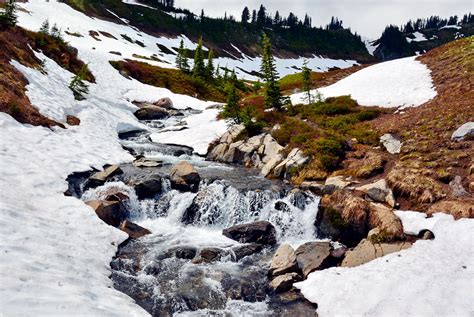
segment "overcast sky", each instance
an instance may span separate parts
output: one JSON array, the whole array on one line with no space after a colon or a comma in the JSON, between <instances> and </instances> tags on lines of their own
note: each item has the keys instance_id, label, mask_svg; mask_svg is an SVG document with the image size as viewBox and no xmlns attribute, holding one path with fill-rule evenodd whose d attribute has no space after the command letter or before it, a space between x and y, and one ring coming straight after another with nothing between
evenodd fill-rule
<instances>
[{"instance_id":1,"label":"overcast sky","mask_svg":"<svg viewBox=\"0 0 474 317\"><path fill-rule=\"evenodd\" d=\"M189 9L194 12L199 13L203 8L207 16L224 16L225 11L240 20L241 13L244 6L248 6L250 10L257 9L262 3L272 15L276 10L286 16L291 11L302 18L306 12L312 17L313 25L326 25L332 16L336 16L344 21L344 26L348 27L362 35L373 39L378 38L386 25L391 24L399 25L411 19L427 17L431 15L438 15L444 18L454 14L461 15L470 12L474 12L474 0L255 0L175 0L176 6Z\"/></svg>"}]
</instances>

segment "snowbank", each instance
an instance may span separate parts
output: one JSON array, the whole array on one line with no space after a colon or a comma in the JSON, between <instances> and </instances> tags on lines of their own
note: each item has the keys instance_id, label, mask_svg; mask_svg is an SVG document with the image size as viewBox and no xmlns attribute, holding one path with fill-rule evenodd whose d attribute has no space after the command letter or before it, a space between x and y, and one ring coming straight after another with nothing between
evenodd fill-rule
<instances>
[{"instance_id":1,"label":"snowbank","mask_svg":"<svg viewBox=\"0 0 474 317\"><path fill-rule=\"evenodd\" d=\"M351 95L360 105L367 106L396 107L403 107L418 106L426 102L435 97L437 93L435 91L429 69L423 64L413 57L394 60L374 65L363 69L341 80L334 84L317 90L325 97L329 97L347 95ZM306 102L304 93L290 95L293 104L304 103Z\"/></svg>"},{"instance_id":2,"label":"snowbank","mask_svg":"<svg viewBox=\"0 0 474 317\"><path fill-rule=\"evenodd\" d=\"M391 254L355 268L333 268L312 273L307 280L296 284L308 300L318 304L318 312L320 316L456 316L472 316L474 309L473 277L474 273L474 219L462 219L455 221L451 215L439 213L430 218L421 213L397 211L397 215L402 221L407 233L417 233L423 229L430 229L435 235L435 240L418 240L412 248Z\"/></svg>"}]
</instances>

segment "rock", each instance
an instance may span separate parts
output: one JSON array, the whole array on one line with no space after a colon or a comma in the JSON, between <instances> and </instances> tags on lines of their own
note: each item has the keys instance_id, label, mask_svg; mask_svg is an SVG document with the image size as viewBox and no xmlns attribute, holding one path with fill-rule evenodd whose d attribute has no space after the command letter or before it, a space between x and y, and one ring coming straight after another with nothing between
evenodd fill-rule
<instances>
[{"instance_id":1,"label":"rock","mask_svg":"<svg viewBox=\"0 0 474 317\"><path fill-rule=\"evenodd\" d=\"M117 175L124 173L123 172L119 166L120 165L112 165L107 167L102 171L96 173L89 177L89 178L86 185L87 188L94 188L102 185L111 177Z\"/></svg>"},{"instance_id":2,"label":"rock","mask_svg":"<svg viewBox=\"0 0 474 317\"><path fill-rule=\"evenodd\" d=\"M197 264L204 263L208 263L218 261L224 256L227 255L224 249L216 248L210 247L212 248L204 248L200 251L198 256L192 260L192 263Z\"/></svg>"},{"instance_id":3,"label":"rock","mask_svg":"<svg viewBox=\"0 0 474 317\"><path fill-rule=\"evenodd\" d=\"M383 172L386 161L380 153L370 151L365 154L363 158L354 160L349 162L348 170L357 178L362 178L367 179L372 177L382 172Z\"/></svg>"},{"instance_id":4,"label":"rock","mask_svg":"<svg viewBox=\"0 0 474 317\"><path fill-rule=\"evenodd\" d=\"M301 280L301 277L296 273L290 273L282 275L276 277L270 282L270 286L275 293L280 293L288 291L292 288L293 284L294 283Z\"/></svg>"},{"instance_id":5,"label":"rock","mask_svg":"<svg viewBox=\"0 0 474 317\"><path fill-rule=\"evenodd\" d=\"M241 140L230 144L228 149L226 153L224 154L223 159L224 162L233 163L242 163L244 159L244 153L238 149L245 142Z\"/></svg>"},{"instance_id":6,"label":"rock","mask_svg":"<svg viewBox=\"0 0 474 317\"><path fill-rule=\"evenodd\" d=\"M474 122L467 122L454 131L451 137L451 139L457 141L465 140L470 140L474 139Z\"/></svg>"},{"instance_id":7,"label":"rock","mask_svg":"<svg viewBox=\"0 0 474 317\"><path fill-rule=\"evenodd\" d=\"M199 174L194 168L191 164L185 161L183 161L173 167L170 172L170 176L171 188L183 191L188 191L197 192L199 185L201 179Z\"/></svg>"},{"instance_id":8,"label":"rock","mask_svg":"<svg viewBox=\"0 0 474 317\"><path fill-rule=\"evenodd\" d=\"M105 199L105 201L111 201L122 202L127 200L130 198L124 193L120 192L116 192L108 195Z\"/></svg>"},{"instance_id":9,"label":"rock","mask_svg":"<svg viewBox=\"0 0 474 317\"><path fill-rule=\"evenodd\" d=\"M295 251L290 245L284 244L279 247L273 256L268 274L271 276L275 276L282 275L287 273L296 272L298 269L298 265Z\"/></svg>"},{"instance_id":10,"label":"rock","mask_svg":"<svg viewBox=\"0 0 474 317\"><path fill-rule=\"evenodd\" d=\"M281 162L282 158L282 156L281 155L277 155L272 158L265 164L261 170L261 174L266 177L270 174L275 167Z\"/></svg>"},{"instance_id":11,"label":"rock","mask_svg":"<svg viewBox=\"0 0 474 317\"><path fill-rule=\"evenodd\" d=\"M157 167L162 166L162 161L155 160L149 159L143 157L138 159L132 162L133 166L140 168L144 168Z\"/></svg>"},{"instance_id":12,"label":"rock","mask_svg":"<svg viewBox=\"0 0 474 317\"><path fill-rule=\"evenodd\" d=\"M144 179L137 181L134 185L135 192L138 198L139 199L143 199L152 198L156 195L162 193L162 180L161 176L157 175L150 175Z\"/></svg>"},{"instance_id":13,"label":"rock","mask_svg":"<svg viewBox=\"0 0 474 317\"><path fill-rule=\"evenodd\" d=\"M374 244L368 240L364 239L352 250L348 251L341 265L343 267L353 267L361 265L369 262L375 259L391 253L397 252L401 250L410 248L412 244L408 242L386 243L378 243Z\"/></svg>"},{"instance_id":14,"label":"rock","mask_svg":"<svg viewBox=\"0 0 474 317\"><path fill-rule=\"evenodd\" d=\"M433 232L429 230L426 229L421 231L420 232L418 236L418 237L423 240L433 240L435 237Z\"/></svg>"},{"instance_id":15,"label":"rock","mask_svg":"<svg viewBox=\"0 0 474 317\"><path fill-rule=\"evenodd\" d=\"M219 143L225 143L229 144L233 143L234 139L245 130L245 127L241 124L240 124L232 126L226 133L225 132L219 140Z\"/></svg>"},{"instance_id":16,"label":"rock","mask_svg":"<svg viewBox=\"0 0 474 317\"><path fill-rule=\"evenodd\" d=\"M116 227L118 227L126 217L126 213L124 208L121 202L117 201L108 201L93 200L85 203L92 208L96 213L99 218L109 225Z\"/></svg>"},{"instance_id":17,"label":"rock","mask_svg":"<svg viewBox=\"0 0 474 317\"><path fill-rule=\"evenodd\" d=\"M380 137L380 142L384 147L390 154L399 154L401 150L402 143L399 139L390 134L384 134L384 135Z\"/></svg>"},{"instance_id":18,"label":"rock","mask_svg":"<svg viewBox=\"0 0 474 317\"><path fill-rule=\"evenodd\" d=\"M266 134L264 138L263 139L263 150L261 154L263 155L262 161L264 164L268 163L271 159L277 156L284 147L279 144L278 143L270 134Z\"/></svg>"},{"instance_id":19,"label":"rock","mask_svg":"<svg viewBox=\"0 0 474 317\"><path fill-rule=\"evenodd\" d=\"M232 248L231 251L232 256L234 261L238 261L247 256L260 252L263 248L261 244L255 243L250 243L248 244L240 245Z\"/></svg>"},{"instance_id":20,"label":"rock","mask_svg":"<svg viewBox=\"0 0 474 317\"><path fill-rule=\"evenodd\" d=\"M208 154L207 158L210 160L219 161L223 162L224 160L225 162L224 157L229 148L229 145L225 143L221 143L217 145L216 145Z\"/></svg>"},{"instance_id":21,"label":"rock","mask_svg":"<svg viewBox=\"0 0 474 317\"><path fill-rule=\"evenodd\" d=\"M337 248L332 250L330 254L332 258L339 259L343 258L348 250L348 248L346 246L342 245L338 247Z\"/></svg>"},{"instance_id":22,"label":"rock","mask_svg":"<svg viewBox=\"0 0 474 317\"><path fill-rule=\"evenodd\" d=\"M292 168L296 167L297 168L301 166L307 162L308 158L304 156L301 150L297 148L295 148L288 154L287 158L280 163L275 167L273 171L273 175L278 178L281 177L286 176L288 171Z\"/></svg>"},{"instance_id":23,"label":"rock","mask_svg":"<svg viewBox=\"0 0 474 317\"><path fill-rule=\"evenodd\" d=\"M379 228L382 232L383 230L384 238L390 241L395 240L404 237L403 228L402 224L399 218L394 214L393 209L387 207L379 203L370 203L370 208L368 220L369 222L369 228Z\"/></svg>"},{"instance_id":24,"label":"rock","mask_svg":"<svg viewBox=\"0 0 474 317\"><path fill-rule=\"evenodd\" d=\"M456 197L470 196L470 195L464 188L462 184L462 178L459 176L455 176L453 180L449 183L449 185L453 192L453 195Z\"/></svg>"},{"instance_id":25,"label":"rock","mask_svg":"<svg viewBox=\"0 0 474 317\"><path fill-rule=\"evenodd\" d=\"M355 188L356 190L364 193L371 199L376 202L386 203L392 207L396 206L395 205L395 200L392 192L384 179L379 180L379 181L359 187Z\"/></svg>"},{"instance_id":26,"label":"rock","mask_svg":"<svg viewBox=\"0 0 474 317\"><path fill-rule=\"evenodd\" d=\"M154 105L165 109L174 109L172 100L170 98L166 97L164 98L162 98L155 102Z\"/></svg>"},{"instance_id":27,"label":"rock","mask_svg":"<svg viewBox=\"0 0 474 317\"><path fill-rule=\"evenodd\" d=\"M329 242L308 242L298 247L296 251L296 256L299 269L302 271L304 279L313 271L321 269L326 268L326 261L330 256L332 248Z\"/></svg>"},{"instance_id":28,"label":"rock","mask_svg":"<svg viewBox=\"0 0 474 317\"><path fill-rule=\"evenodd\" d=\"M157 120L166 118L170 116L170 114L168 110L164 108L152 105L146 105L148 106L144 106L137 110L134 114L139 120Z\"/></svg>"},{"instance_id":29,"label":"rock","mask_svg":"<svg viewBox=\"0 0 474 317\"><path fill-rule=\"evenodd\" d=\"M348 187L352 182L345 179L344 176L333 176L335 177L330 177L326 179L325 184L325 186L334 186L335 189L342 189Z\"/></svg>"},{"instance_id":30,"label":"rock","mask_svg":"<svg viewBox=\"0 0 474 317\"><path fill-rule=\"evenodd\" d=\"M66 123L71 126L76 126L80 124L80 119L76 117L71 115L67 115L66 118Z\"/></svg>"},{"instance_id":31,"label":"rock","mask_svg":"<svg viewBox=\"0 0 474 317\"><path fill-rule=\"evenodd\" d=\"M285 202L281 201L276 201L274 205L275 210L287 212L291 212L291 210L290 208Z\"/></svg>"},{"instance_id":32,"label":"rock","mask_svg":"<svg viewBox=\"0 0 474 317\"><path fill-rule=\"evenodd\" d=\"M165 252L164 258L175 257L181 259L194 259L197 253L197 249L193 247L187 246L177 246L179 247L174 247L170 249Z\"/></svg>"},{"instance_id":33,"label":"rock","mask_svg":"<svg viewBox=\"0 0 474 317\"><path fill-rule=\"evenodd\" d=\"M253 242L258 243L264 245L272 245L276 243L276 232L275 228L272 224L267 221L257 221L251 223L236 225L229 228L223 230L223 235L238 242L243 243L249 243Z\"/></svg>"},{"instance_id":34,"label":"rock","mask_svg":"<svg viewBox=\"0 0 474 317\"><path fill-rule=\"evenodd\" d=\"M141 237L146 235L151 234L151 231L136 224L127 220L125 220L120 224L119 229L125 232L129 235L129 237L133 239L137 239Z\"/></svg>"},{"instance_id":35,"label":"rock","mask_svg":"<svg viewBox=\"0 0 474 317\"><path fill-rule=\"evenodd\" d=\"M440 201L434 204L430 207L426 213L429 215L431 215L437 212L441 212L451 214L455 219L466 218L474 218L474 199L466 199L462 200L446 200Z\"/></svg>"}]
</instances>

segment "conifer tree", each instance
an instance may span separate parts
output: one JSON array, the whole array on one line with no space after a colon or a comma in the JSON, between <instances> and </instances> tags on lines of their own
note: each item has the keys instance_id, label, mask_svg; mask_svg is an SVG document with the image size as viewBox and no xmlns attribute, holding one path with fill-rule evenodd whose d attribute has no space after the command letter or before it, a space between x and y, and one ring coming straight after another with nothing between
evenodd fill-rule
<instances>
[{"instance_id":1,"label":"conifer tree","mask_svg":"<svg viewBox=\"0 0 474 317\"><path fill-rule=\"evenodd\" d=\"M208 55L208 59L206 67L206 76L208 79L212 79L214 75L215 68L213 62L214 54L213 56L213 51L214 50L210 49Z\"/></svg>"},{"instance_id":2,"label":"conifer tree","mask_svg":"<svg viewBox=\"0 0 474 317\"><path fill-rule=\"evenodd\" d=\"M39 32L46 35L49 35L50 30L50 26L49 21L47 18L42 24L40 28Z\"/></svg>"},{"instance_id":3,"label":"conifer tree","mask_svg":"<svg viewBox=\"0 0 474 317\"><path fill-rule=\"evenodd\" d=\"M16 25L17 23L16 7L15 0L7 0L5 4L5 8L4 12L0 13L0 26L7 27L12 27Z\"/></svg>"},{"instance_id":4,"label":"conifer tree","mask_svg":"<svg viewBox=\"0 0 474 317\"><path fill-rule=\"evenodd\" d=\"M69 85L70 90L71 89L76 100L83 100L85 99L85 95L88 94L88 86L86 82L85 83L85 79L87 72L87 64L85 64L81 69L78 74L73 77Z\"/></svg>"},{"instance_id":5,"label":"conifer tree","mask_svg":"<svg viewBox=\"0 0 474 317\"><path fill-rule=\"evenodd\" d=\"M205 78L206 74L206 69L204 61L204 57L202 48L203 44L202 37L201 37L198 43L198 45L195 52L194 60L193 73L193 77L198 78Z\"/></svg>"},{"instance_id":6,"label":"conifer tree","mask_svg":"<svg viewBox=\"0 0 474 317\"><path fill-rule=\"evenodd\" d=\"M180 44L178 51L178 53L176 59L176 64L177 68L184 72L188 72L189 70L189 65L187 59L187 50L184 46L184 42L182 38Z\"/></svg>"},{"instance_id":7,"label":"conifer tree","mask_svg":"<svg viewBox=\"0 0 474 317\"><path fill-rule=\"evenodd\" d=\"M309 105L311 102L311 71L309 67L308 66L308 61L305 59L304 61L302 70L303 70L302 74L303 84L303 91L306 93Z\"/></svg>"},{"instance_id":8,"label":"conifer tree","mask_svg":"<svg viewBox=\"0 0 474 317\"><path fill-rule=\"evenodd\" d=\"M281 91L278 82L278 75L276 69L275 62L274 58L272 54L272 49L269 37L264 33L262 44L263 48L261 71L262 75L265 82L265 104L266 108L274 108L280 111L283 105Z\"/></svg>"},{"instance_id":9,"label":"conifer tree","mask_svg":"<svg viewBox=\"0 0 474 317\"><path fill-rule=\"evenodd\" d=\"M235 86L231 84L228 89L227 102L223 109L223 110L222 114L224 118L229 119L234 123L240 123L241 121L240 117L239 98L237 94Z\"/></svg>"},{"instance_id":10,"label":"conifer tree","mask_svg":"<svg viewBox=\"0 0 474 317\"><path fill-rule=\"evenodd\" d=\"M242 15L241 19L242 23L248 23L248 22L250 18L250 12L247 6L243 9L242 14Z\"/></svg>"}]
</instances>

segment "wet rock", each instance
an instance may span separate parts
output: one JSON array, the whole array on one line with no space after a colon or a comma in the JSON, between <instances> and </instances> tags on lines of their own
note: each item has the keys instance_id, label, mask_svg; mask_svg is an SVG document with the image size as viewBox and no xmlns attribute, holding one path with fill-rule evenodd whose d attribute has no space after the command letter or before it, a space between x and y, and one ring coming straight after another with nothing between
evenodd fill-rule
<instances>
[{"instance_id":1,"label":"wet rock","mask_svg":"<svg viewBox=\"0 0 474 317\"><path fill-rule=\"evenodd\" d=\"M66 179L68 183L68 188L64 194L64 195L69 196L73 196L77 198L80 198L83 194L83 186L87 181L90 176L96 172L92 169L91 171L79 172L75 172L69 175Z\"/></svg>"},{"instance_id":2,"label":"wet rock","mask_svg":"<svg viewBox=\"0 0 474 317\"><path fill-rule=\"evenodd\" d=\"M125 193L119 192L114 192L116 193L112 193L106 196L105 200L108 201L123 202L129 199L129 198Z\"/></svg>"},{"instance_id":3,"label":"wet rock","mask_svg":"<svg viewBox=\"0 0 474 317\"><path fill-rule=\"evenodd\" d=\"M459 127L458 129L454 131L451 137L451 139L457 141L465 140L470 140L474 139L474 122L467 122Z\"/></svg>"},{"instance_id":4,"label":"wet rock","mask_svg":"<svg viewBox=\"0 0 474 317\"><path fill-rule=\"evenodd\" d=\"M289 197L291 204L302 210L304 210L310 198L309 194L297 188L296 188L291 191L291 193Z\"/></svg>"},{"instance_id":5,"label":"wet rock","mask_svg":"<svg viewBox=\"0 0 474 317\"><path fill-rule=\"evenodd\" d=\"M273 158L279 155L280 151L282 151L284 147L279 144L278 143L270 134L266 134L264 138L263 139L263 149L262 153L263 155L262 162L266 164L267 163Z\"/></svg>"},{"instance_id":6,"label":"wet rock","mask_svg":"<svg viewBox=\"0 0 474 317\"><path fill-rule=\"evenodd\" d=\"M282 275L288 273L295 272L299 269L297 261L296 254L293 248L289 244L284 244L279 247L273 257L271 263L270 268L268 272L270 276L275 276Z\"/></svg>"},{"instance_id":7,"label":"wet rock","mask_svg":"<svg viewBox=\"0 0 474 317\"><path fill-rule=\"evenodd\" d=\"M98 217L106 223L117 228L126 217L126 213L124 208L121 202L117 201L108 201L93 200L85 203L92 208L96 213Z\"/></svg>"},{"instance_id":8,"label":"wet rock","mask_svg":"<svg viewBox=\"0 0 474 317\"><path fill-rule=\"evenodd\" d=\"M218 261L223 257L227 255L228 254L225 250L218 248L214 248L210 247L212 248L203 248L199 253L192 261L193 264L208 263Z\"/></svg>"},{"instance_id":9,"label":"wet rock","mask_svg":"<svg viewBox=\"0 0 474 317\"><path fill-rule=\"evenodd\" d=\"M232 257L234 261L238 261L247 256L260 252L263 248L261 244L255 243L251 243L247 244L234 247L231 250Z\"/></svg>"},{"instance_id":10,"label":"wet rock","mask_svg":"<svg viewBox=\"0 0 474 317\"><path fill-rule=\"evenodd\" d=\"M291 210L289 206L284 202L282 201L277 201L276 203L275 201L274 207L276 210L286 212L288 213L292 211Z\"/></svg>"},{"instance_id":11,"label":"wet rock","mask_svg":"<svg viewBox=\"0 0 474 317\"><path fill-rule=\"evenodd\" d=\"M450 187L453 192L453 195L456 197L470 196L470 195L464 188L462 184L462 178L459 176L455 176L454 178L449 184Z\"/></svg>"},{"instance_id":12,"label":"wet rock","mask_svg":"<svg viewBox=\"0 0 474 317\"><path fill-rule=\"evenodd\" d=\"M170 249L165 252L165 258L174 257L181 259L190 259L188 260L195 258L197 253L197 249L195 247L187 246L177 246L179 247L174 247Z\"/></svg>"},{"instance_id":13,"label":"wet rock","mask_svg":"<svg viewBox=\"0 0 474 317\"><path fill-rule=\"evenodd\" d=\"M134 188L138 199L143 199L152 198L156 195L162 193L162 177L158 175L151 175L145 178L134 182Z\"/></svg>"},{"instance_id":14,"label":"wet rock","mask_svg":"<svg viewBox=\"0 0 474 317\"><path fill-rule=\"evenodd\" d=\"M308 242L298 247L296 251L296 256L299 269L302 271L304 279L311 273L311 272L325 268L326 268L327 259L330 257L332 248L329 242Z\"/></svg>"},{"instance_id":15,"label":"wet rock","mask_svg":"<svg viewBox=\"0 0 474 317\"><path fill-rule=\"evenodd\" d=\"M158 167L163 165L162 161L154 160L145 158L141 157L143 158L135 159L137 160L133 161L133 166L140 168L145 168Z\"/></svg>"},{"instance_id":16,"label":"wet rock","mask_svg":"<svg viewBox=\"0 0 474 317\"><path fill-rule=\"evenodd\" d=\"M407 242L387 243L376 243L374 244L368 240L364 239L352 250L348 251L341 265L343 267L353 267L361 265L369 262L375 259L391 253L397 252L411 247L411 243Z\"/></svg>"},{"instance_id":17,"label":"wet rock","mask_svg":"<svg viewBox=\"0 0 474 317\"><path fill-rule=\"evenodd\" d=\"M365 193L369 198L376 202L386 203L392 207L396 206L395 205L395 201L393 193L386 183L385 179L381 179L373 183L362 186L355 188L355 190Z\"/></svg>"},{"instance_id":18,"label":"wet rock","mask_svg":"<svg viewBox=\"0 0 474 317\"><path fill-rule=\"evenodd\" d=\"M402 143L399 139L390 134L384 134L384 135L380 137L380 142L384 147L390 154L399 154L401 150Z\"/></svg>"},{"instance_id":19,"label":"wet rock","mask_svg":"<svg viewBox=\"0 0 474 317\"><path fill-rule=\"evenodd\" d=\"M107 167L102 171L98 172L89 177L89 178L86 185L87 188L94 188L102 185L111 177L117 175L124 173L123 172L119 166L120 165L112 165Z\"/></svg>"},{"instance_id":20,"label":"wet rock","mask_svg":"<svg viewBox=\"0 0 474 317\"><path fill-rule=\"evenodd\" d=\"M163 98L162 98L157 101L153 103L154 105L165 109L174 109L173 107L173 103L171 99L167 97Z\"/></svg>"},{"instance_id":21,"label":"wet rock","mask_svg":"<svg viewBox=\"0 0 474 317\"><path fill-rule=\"evenodd\" d=\"M136 224L127 220L125 220L120 224L119 229L125 232L129 235L129 237L133 239L137 239L141 237L146 235L151 234L151 231Z\"/></svg>"},{"instance_id":22,"label":"wet rock","mask_svg":"<svg viewBox=\"0 0 474 317\"><path fill-rule=\"evenodd\" d=\"M146 105L137 110L134 114L137 119L142 120L157 120L164 119L170 116L170 114L168 110L164 108L153 105Z\"/></svg>"},{"instance_id":23,"label":"wet rock","mask_svg":"<svg viewBox=\"0 0 474 317\"><path fill-rule=\"evenodd\" d=\"M288 291L292 288L293 284L294 283L301 280L300 274L296 273L288 273L286 274L277 276L270 282L270 286L275 293L280 293Z\"/></svg>"},{"instance_id":24,"label":"wet rock","mask_svg":"<svg viewBox=\"0 0 474 317\"><path fill-rule=\"evenodd\" d=\"M267 221L258 221L250 223L237 225L228 228L223 230L223 235L238 242L243 243L249 243L253 242L258 243L264 245L272 245L276 243L276 232L275 228L272 224Z\"/></svg>"},{"instance_id":25,"label":"wet rock","mask_svg":"<svg viewBox=\"0 0 474 317\"><path fill-rule=\"evenodd\" d=\"M342 245L332 250L330 254L331 256L332 257L336 259L342 259L345 255L348 250L348 249L346 246Z\"/></svg>"},{"instance_id":26,"label":"wet rock","mask_svg":"<svg viewBox=\"0 0 474 317\"><path fill-rule=\"evenodd\" d=\"M170 175L171 187L178 190L183 191L188 191L197 192L201 179L199 174L191 164L185 161L183 161L171 168Z\"/></svg>"}]
</instances>

